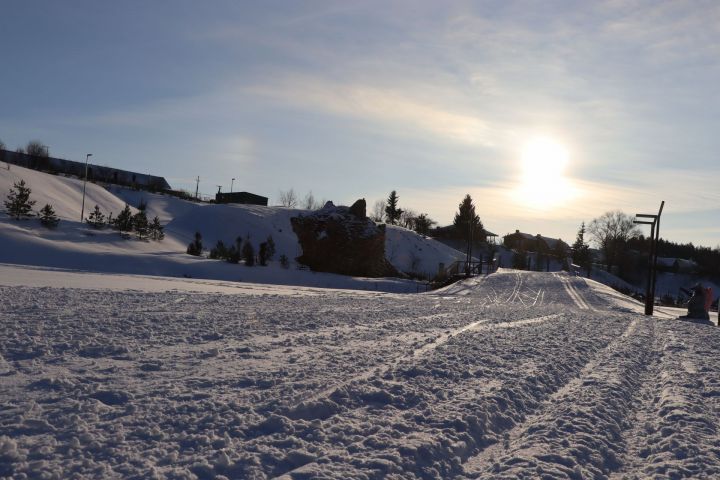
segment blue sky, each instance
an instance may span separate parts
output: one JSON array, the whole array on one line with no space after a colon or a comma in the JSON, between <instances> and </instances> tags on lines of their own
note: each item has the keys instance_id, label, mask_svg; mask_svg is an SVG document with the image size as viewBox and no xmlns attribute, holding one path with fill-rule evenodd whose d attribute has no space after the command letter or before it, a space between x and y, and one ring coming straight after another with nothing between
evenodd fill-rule
<instances>
[{"instance_id":1,"label":"blue sky","mask_svg":"<svg viewBox=\"0 0 720 480\"><path fill-rule=\"evenodd\" d=\"M346 205L363 196L370 205L397 189L401 207L428 214L443 225L449 223L465 193L471 193L486 228L501 235L516 230L573 240L579 225L615 208L630 213L655 213L661 200L666 201L662 235L668 239L711 246L720 245L720 3L715 1L527 1L426 2L164 1L9 1L4 3L0 36L0 138L11 150L37 138L49 146L51 155L80 161L90 152L95 162L165 176L174 187L194 190L197 174L202 192L228 191L234 176L234 189L266 195L275 203L281 190L290 189ZM568 155L562 178L529 177L522 162L535 138L558 144Z\"/></svg>"}]
</instances>

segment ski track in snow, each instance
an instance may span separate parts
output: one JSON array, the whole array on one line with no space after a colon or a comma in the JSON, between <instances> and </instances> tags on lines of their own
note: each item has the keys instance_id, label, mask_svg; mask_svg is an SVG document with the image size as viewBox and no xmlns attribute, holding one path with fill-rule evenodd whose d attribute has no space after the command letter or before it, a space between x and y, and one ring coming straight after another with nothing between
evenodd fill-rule
<instances>
[{"instance_id":1,"label":"ski track in snow","mask_svg":"<svg viewBox=\"0 0 720 480\"><path fill-rule=\"evenodd\" d=\"M704 324L647 318L631 311L632 301L618 306L615 296L569 275L506 271L421 295L371 295L329 291L300 295L80 290L68 288L0 287L0 478L285 478L708 478L720 476L720 357L717 350L720 329Z\"/></svg>"}]
</instances>

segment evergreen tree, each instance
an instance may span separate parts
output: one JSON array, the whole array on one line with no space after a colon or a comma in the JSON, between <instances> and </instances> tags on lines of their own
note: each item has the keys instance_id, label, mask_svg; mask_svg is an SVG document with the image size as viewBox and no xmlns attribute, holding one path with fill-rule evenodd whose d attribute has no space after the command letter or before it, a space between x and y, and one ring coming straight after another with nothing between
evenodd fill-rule
<instances>
[{"instance_id":1,"label":"evergreen tree","mask_svg":"<svg viewBox=\"0 0 720 480\"><path fill-rule=\"evenodd\" d=\"M266 240L267 256L266 258L269 262L273 258L276 252L276 246L273 238L272 235L269 235Z\"/></svg>"},{"instance_id":2,"label":"evergreen tree","mask_svg":"<svg viewBox=\"0 0 720 480\"><path fill-rule=\"evenodd\" d=\"M161 224L159 218L155 216L152 222L149 226L149 234L152 239L158 241L163 240L165 235L164 232L164 228Z\"/></svg>"},{"instance_id":3,"label":"evergreen tree","mask_svg":"<svg viewBox=\"0 0 720 480\"><path fill-rule=\"evenodd\" d=\"M114 222L114 227L121 232L128 232L132 230L133 226L133 215L130 209L129 205L126 204L124 208L116 218Z\"/></svg>"},{"instance_id":4,"label":"evergreen tree","mask_svg":"<svg viewBox=\"0 0 720 480\"><path fill-rule=\"evenodd\" d=\"M428 215L423 213L415 217L413 224L414 229L418 234L423 235L428 235L430 230L437 222L431 219Z\"/></svg>"},{"instance_id":5,"label":"evergreen tree","mask_svg":"<svg viewBox=\"0 0 720 480\"><path fill-rule=\"evenodd\" d=\"M148 235L149 231L149 225L147 217L145 211L141 210L132 217L132 225L139 239L144 239Z\"/></svg>"},{"instance_id":6,"label":"evergreen tree","mask_svg":"<svg viewBox=\"0 0 720 480\"><path fill-rule=\"evenodd\" d=\"M95 205L93 212L91 212L86 221L92 226L97 229L102 229L105 225L105 216L101 211L98 205Z\"/></svg>"},{"instance_id":7,"label":"evergreen tree","mask_svg":"<svg viewBox=\"0 0 720 480\"><path fill-rule=\"evenodd\" d=\"M282 268L287 269L289 268L289 261L288 257L284 254L281 254L279 261Z\"/></svg>"},{"instance_id":8,"label":"evergreen tree","mask_svg":"<svg viewBox=\"0 0 720 480\"><path fill-rule=\"evenodd\" d=\"M226 259L228 255L228 250L223 241L222 240L218 240L215 247L212 248L209 253L209 259Z\"/></svg>"},{"instance_id":9,"label":"evergreen tree","mask_svg":"<svg viewBox=\"0 0 720 480\"><path fill-rule=\"evenodd\" d=\"M137 207L138 210L141 211L145 212L147 208L147 203L144 198L141 198L141 199Z\"/></svg>"},{"instance_id":10,"label":"evergreen tree","mask_svg":"<svg viewBox=\"0 0 720 480\"><path fill-rule=\"evenodd\" d=\"M230 247L227 252L226 260L230 263L238 264L242 256L242 247L243 241L241 235L236 238L235 244Z\"/></svg>"},{"instance_id":11,"label":"evergreen tree","mask_svg":"<svg viewBox=\"0 0 720 480\"><path fill-rule=\"evenodd\" d=\"M259 262L261 266L266 266L268 258L267 259L268 251L268 246L267 242L262 242L259 246L258 256L259 258Z\"/></svg>"},{"instance_id":12,"label":"evergreen tree","mask_svg":"<svg viewBox=\"0 0 720 480\"><path fill-rule=\"evenodd\" d=\"M4 203L7 210L8 215L18 220L23 218L32 216L32 208L36 201L29 199L31 191L29 187L27 187L24 180L20 180L20 182L16 182L10 190Z\"/></svg>"},{"instance_id":13,"label":"evergreen tree","mask_svg":"<svg viewBox=\"0 0 720 480\"><path fill-rule=\"evenodd\" d=\"M189 244L187 248L187 253L196 256L201 256L203 248L202 239L200 232L196 232L195 235L194 241Z\"/></svg>"},{"instance_id":14,"label":"evergreen tree","mask_svg":"<svg viewBox=\"0 0 720 480\"><path fill-rule=\"evenodd\" d=\"M576 239L572 247L572 255L573 263L583 268L587 271L588 276L590 275L591 265L591 257L589 249L589 245L585 242L584 237L587 230L583 221L580 228L578 231Z\"/></svg>"},{"instance_id":15,"label":"evergreen tree","mask_svg":"<svg viewBox=\"0 0 720 480\"><path fill-rule=\"evenodd\" d=\"M484 228L479 216L476 213L475 206L470 195L467 194L459 205L459 210L455 215L453 223L456 233L459 238L466 238L469 242L471 236L473 241L484 241L485 237Z\"/></svg>"},{"instance_id":16,"label":"evergreen tree","mask_svg":"<svg viewBox=\"0 0 720 480\"><path fill-rule=\"evenodd\" d=\"M385 212L387 222L391 224L391 225L395 225L400 218L402 214L402 210L398 208L398 204L399 198L394 189L390 194L386 203Z\"/></svg>"},{"instance_id":17,"label":"evergreen tree","mask_svg":"<svg viewBox=\"0 0 720 480\"><path fill-rule=\"evenodd\" d=\"M245 262L245 266L254 266L255 262L255 253L254 248L251 244L249 235L246 239L242 248L242 256Z\"/></svg>"},{"instance_id":18,"label":"evergreen tree","mask_svg":"<svg viewBox=\"0 0 720 480\"><path fill-rule=\"evenodd\" d=\"M46 204L40 211L40 221L42 225L49 228L53 228L57 226L59 222L59 218L57 217L53 208L50 204Z\"/></svg>"}]
</instances>

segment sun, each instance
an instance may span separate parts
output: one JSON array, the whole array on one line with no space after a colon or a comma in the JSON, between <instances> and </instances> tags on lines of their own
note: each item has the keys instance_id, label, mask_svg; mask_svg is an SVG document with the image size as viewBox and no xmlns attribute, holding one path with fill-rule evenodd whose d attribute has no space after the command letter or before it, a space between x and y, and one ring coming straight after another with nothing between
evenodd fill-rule
<instances>
[{"instance_id":1,"label":"sun","mask_svg":"<svg viewBox=\"0 0 720 480\"><path fill-rule=\"evenodd\" d=\"M521 180L518 194L522 203L536 209L545 209L556 206L561 203L570 199L574 193L571 182L566 178L564 174L570 160L569 150L563 144L547 137L537 137L528 142L522 150L521 159Z\"/></svg>"},{"instance_id":2,"label":"sun","mask_svg":"<svg viewBox=\"0 0 720 480\"><path fill-rule=\"evenodd\" d=\"M569 154L567 149L563 145L548 138L536 138L531 141L524 147L522 155L522 165L524 178L534 182L538 182L546 181L551 182L563 176L564 171L569 161Z\"/></svg>"}]
</instances>

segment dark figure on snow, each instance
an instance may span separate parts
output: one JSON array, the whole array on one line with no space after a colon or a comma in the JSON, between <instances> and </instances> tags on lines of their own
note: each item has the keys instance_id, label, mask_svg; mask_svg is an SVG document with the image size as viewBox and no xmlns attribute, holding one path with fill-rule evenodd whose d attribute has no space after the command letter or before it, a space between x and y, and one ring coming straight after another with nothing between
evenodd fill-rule
<instances>
[{"instance_id":1,"label":"dark figure on snow","mask_svg":"<svg viewBox=\"0 0 720 480\"><path fill-rule=\"evenodd\" d=\"M686 293L692 295L688 303L688 311L687 315L681 318L701 319L709 321L709 315L705 307L706 303L706 291L700 284L696 284L691 290L691 292L684 289L681 289Z\"/></svg>"}]
</instances>

